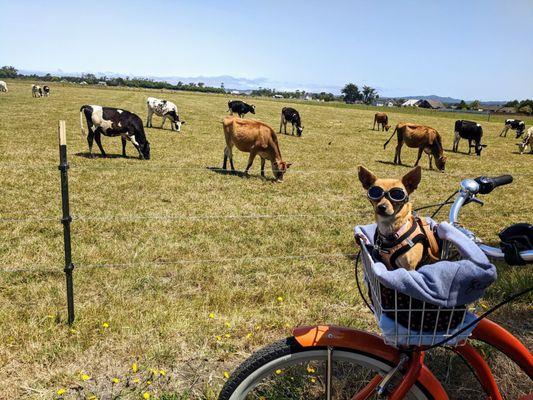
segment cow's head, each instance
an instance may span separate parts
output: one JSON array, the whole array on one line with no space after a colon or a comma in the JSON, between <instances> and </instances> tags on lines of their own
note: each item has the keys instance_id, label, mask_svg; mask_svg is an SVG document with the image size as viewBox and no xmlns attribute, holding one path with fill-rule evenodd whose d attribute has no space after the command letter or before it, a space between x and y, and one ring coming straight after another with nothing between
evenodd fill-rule
<instances>
[{"instance_id":1,"label":"cow's head","mask_svg":"<svg viewBox=\"0 0 533 400\"><path fill-rule=\"evenodd\" d=\"M481 152L485 146L486 147L488 146L485 144L481 145L483 144L476 144L475 147L475 152L477 156L480 156L481 154Z\"/></svg>"},{"instance_id":2,"label":"cow's head","mask_svg":"<svg viewBox=\"0 0 533 400\"><path fill-rule=\"evenodd\" d=\"M385 125L385 131L388 131L390 129L391 125L387 125L389 124Z\"/></svg>"},{"instance_id":3,"label":"cow's head","mask_svg":"<svg viewBox=\"0 0 533 400\"><path fill-rule=\"evenodd\" d=\"M169 116L177 132L180 132L182 121L180 121L179 116L175 110L171 110L165 115Z\"/></svg>"},{"instance_id":4,"label":"cow's head","mask_svg":"<svg viewBox=\"0 0 533 400\"><path fill-rule=\"evenodd\" d=\"M288 168L293 164L282 161L278 162L276 161L272 163L272 170L277 182L282 182L284 174L286 173L288 169Z\"/></svg>"},{"instance_id":5,"label":"cow's head","mask_svg":"<svg viewBox=\"0 0 533 400\"><path fill-rule=\"evenodd\" d=\"M252 114L255 114L255 105L250 105L249 109Z\"/></svg>"},{"instance_id":6,"label":"cow's head","mask_svg":"<svg viewBox=\"0 0 533 400\"><path fill-rule=\"evenodd\" d=\"M516 138L520 138L523 135L525 131L524 126L519 126L519 127L516 131Z\"/></svg>"},{"instance_id":7,"label":"cow's head","mask_svg":"<svg viewBox=\"0 0 533 400\"><path fill-rule=\"evenodd\" d=\"M297 126L297 135L300 136L302 135L304 127L302 126Z\"/></svg>"},{"instance_id":8,"label":"cow's head","mask_svg":"<svg viewBox=\"0 0 533 400\"><path fill-rule=\"evenodd\" d=\"M137 148L139 152L141 160L142 159L149 160L150 158L150 145L148 141L145 141L145 142L139 145L138 146Z\"/></svg>"},{"instance_id":9,"label":"cow's head","mask_svg":"<svg viewBox=\"0 0 533 400\"><path fill-rule=\"evenodd\" d=\"M439 170L439 171L444 172L445 168L446 160L447 162L447 157L443 155L442 156L436 157L435 156L435 161L436 165Z\"/></svg>"}]
</instances>

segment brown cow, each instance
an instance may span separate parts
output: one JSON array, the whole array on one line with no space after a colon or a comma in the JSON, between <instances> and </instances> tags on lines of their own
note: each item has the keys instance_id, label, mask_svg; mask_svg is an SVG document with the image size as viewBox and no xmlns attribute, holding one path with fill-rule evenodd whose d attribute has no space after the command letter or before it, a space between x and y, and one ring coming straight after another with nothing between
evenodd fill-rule
<instances>
[{"instance_id":1,"label":"brown cow","mask_svg":"<svg viewBox=\"0 0 533 400\"><path fill-rule=\"evenodd\" d=\"M278 182L283 181L283 176L291 164L282 160L277 137L275 131L269 126L261 122L255 120L243 119L231 116L223 118L223 127L226 143L226 147L224 151L224 156L223 169L226 169L228 157L229 158L232 171L235 171L233 161L232 148L234 144L240 150L250 154L247 166L244 172L247 174L257 154L261 157L261 176L265 177L264 169L265 163L265 159L271 161L273 174Z\"/></svg>"},{"instance_id":2,"label":"brown cow","mask_svg":"<svg viewBox=\"0 0 533 400\"><path fill-rule=\"evenodd\" d=\"M443 154L443 149L441 137L437 131L430 127L416 124L404 123L398 123L391 137L384 143L384 150L396 132L398 142L395 153L394 164L402 164L400 156L402 146L404 142L409 147L419 149L418 156L415 165L416 167L424 151L429 157L429 168L432 169L432 157L434 157L437 168L444 173L446 158Z\"/></svg>"},{"instance_id":3,"label":"brown cow","mask_svg":"<svg viewBox=\"0 0 533 400\"><path fill-rule=\"evenodd\" d=\"M387 114L382 112L379 112L375 114L373 127L372 130L375 130L375 126L377 122L378 128L378 132L380 128L380 123L382 128L382 132L384 130L388 131L390 127L388 123L388 118Z\"/></svg>"}]
</instances>

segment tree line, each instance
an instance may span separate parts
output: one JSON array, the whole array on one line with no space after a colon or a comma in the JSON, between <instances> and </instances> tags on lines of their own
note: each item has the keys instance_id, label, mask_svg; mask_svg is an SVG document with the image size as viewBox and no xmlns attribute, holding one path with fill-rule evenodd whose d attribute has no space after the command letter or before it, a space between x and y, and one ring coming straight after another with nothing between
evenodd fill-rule
<instances>
[{"instance_id":1,"label":"tree line","mask_svg":"<svg viewBox=\"0 0 533 400\"><path fill-rule=\"evenodd\" d=\"M103 81L108 86L119 86L139 88L176 90L191 91L214 93L225 93L225 89L221 86L220 88L207 86L202 82L197 82L185 83L180 81L176 84L172 84L167 82L143 78L139 78L105 77L107 76L98 77L93 74L83 74L79 77L73 76L61 76L48 74L44 75L30 74L28 75L20 74L17 69L11 66L3 66L0 70L0 78L8 78L34 80L49 82L63 82L80 83L85 82L88 84L98 84Z\"/></svg>"}]
</instances>

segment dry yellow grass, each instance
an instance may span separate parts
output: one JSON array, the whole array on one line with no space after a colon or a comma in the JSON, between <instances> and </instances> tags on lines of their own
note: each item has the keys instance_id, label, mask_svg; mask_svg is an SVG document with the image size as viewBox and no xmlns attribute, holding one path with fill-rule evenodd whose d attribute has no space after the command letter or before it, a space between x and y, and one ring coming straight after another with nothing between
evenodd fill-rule
<instances>
[{"instance_id":1,"label":"dry yellow grass","mask_svg":"<svg viewBox=\"0 0 533 400\"><path fill-rule=\"evenodd\" d=\"M64 387L66 397L116 394L130 378L129 397L138 398L145 392L168 399L171 392L194 398L215 398L225 374L257 348L289 334L291 327L302 324L331 323L375 330L371 315L366 311L354 289L352 227L373 220L356 175L356 167L361 163L382 176L401 176L409 168L391 165L395 145L381 149L388 134L370 130L374 109L298 103L305 128L302 138L279 135L283 159L294 163L282 185L260 179L258 159L249 178L221 174L207 168L221 166L224 143L220 121L226 113L228 96L53 85L51 98L32 99L29 82L12 81L9 94L0 93L0 174L2 178L0 218L31 219L26 221L0 221L0 398L52 398ZM515 173L515 183L487 197L484 208L468 207L462 220L482 237L494 241L500 228L527 219L532 201L531 155L518 155L513 137L499 138L502 122L483 122L486 147L481 158L448 152L447 173L427 172L427 158L422 158L423 181L413 198L416 206L439 201L457 187L461 177ZM166 129L146 129L152 149L152 159L86 158L87 144L79 129L79 107L85 103L121 107L146 117L145 98L150 95L175 101L187 123L179 134ZM66 119L70 170L73 251L77 318L72 330L66 325L64 283L62 268L62 239L56 126L59 119ZM451 147L454 117L437 113L402 114L403 110L389 110L390 122L413 121L433 126L441 132L446 150ZM499 265L501 279L491 290L488 297L491 304L522 287L531 286L531 273ZM256 118L278 128L282 101L252 99L257 109ZM511 329L530 343L530 329L526 318L512 320ZM103 137L103 145L109 155L120 155L120 139ZM531 308L524 301L507 309L527 316ZM403 161L412 165L417 152L404 148ZM243 169L248 156L235 152L237 168ZM165 376L155 376L149 369L166 370ZM134 148L128 143L127 152L135 157ZM131 370L132 363L140 365L137 373ZM84 382L79 371L91 378Z\"/></svg>"}]
</instances>

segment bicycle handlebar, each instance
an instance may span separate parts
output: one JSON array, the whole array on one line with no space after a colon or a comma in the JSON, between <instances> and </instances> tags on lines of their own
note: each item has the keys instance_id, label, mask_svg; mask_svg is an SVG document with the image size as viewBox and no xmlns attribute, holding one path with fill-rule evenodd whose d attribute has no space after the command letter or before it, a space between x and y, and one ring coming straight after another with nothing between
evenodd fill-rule
<instances>
[{"instance_id":1,"label":"bicycle handlebar","mask_svg":"<svg viewBox=\"0 0 533 400\"><path fill-rule=\"evenodd\" d=\"M513 177L510 175L504 175L492 178L484 176L479 177L474 179L479 185L479 194L488 194L497 187L509 184L513 182Z\"/></svg>"},{"instance_id":2,"label":"bicycle handlebar","mask_svg":"<svg viewBox=\"0 0 533 400\"><path fill-rule=\"evenodd\" d=\"M482 205L483 203L475 197L478 194L488 194L497 187L511 183L513 179L511 175L504 175L492 178L483 176L473 179L465 179L460 183L461 188L458 195L451 208L449 214L449 222L456 227L474 241L487 256L497 259L504 260L505 258L503 251L499 248L490 246L484 244L476 237L474 233L459 225L458 221L460 209L466 204L470 202L476 202ZM520 251L520 257L525 261L529 263L533 262L533 250Z\"/></svg>"}]
</instances>

